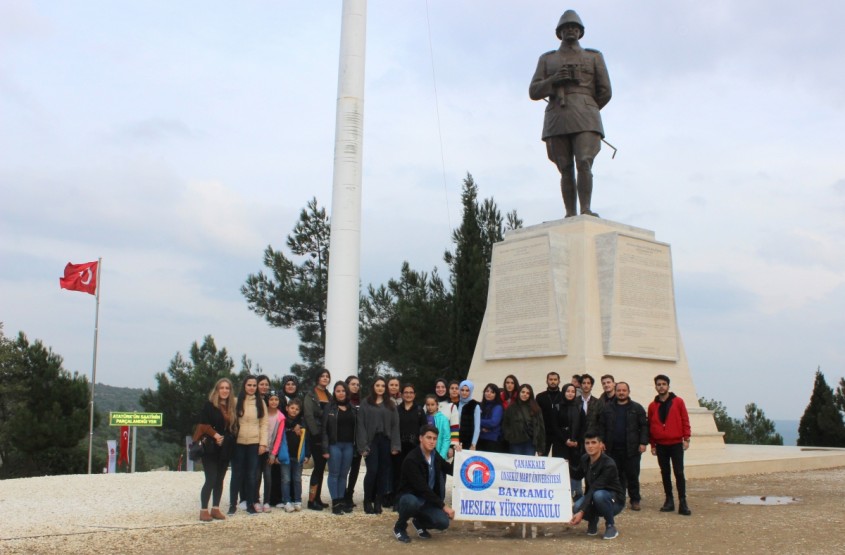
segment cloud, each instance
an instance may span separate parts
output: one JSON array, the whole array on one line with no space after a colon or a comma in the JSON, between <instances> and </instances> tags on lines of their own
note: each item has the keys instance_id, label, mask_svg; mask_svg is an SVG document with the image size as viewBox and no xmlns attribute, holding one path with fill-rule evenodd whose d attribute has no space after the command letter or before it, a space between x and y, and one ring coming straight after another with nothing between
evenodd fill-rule
<instances>
[{"instance_id":1,"label":"cloud","mask_svg":"<svg viewBox=\"0 0 845 555\"><path fill-rule=\"evenodd\" d=\"M190 128L182 121L178 119L155 117L117 125L112 132L112 139L118 142L138 143L148 145L164 142L173 139L195 139L198 133Z\"/></svg>"}]
</instances>

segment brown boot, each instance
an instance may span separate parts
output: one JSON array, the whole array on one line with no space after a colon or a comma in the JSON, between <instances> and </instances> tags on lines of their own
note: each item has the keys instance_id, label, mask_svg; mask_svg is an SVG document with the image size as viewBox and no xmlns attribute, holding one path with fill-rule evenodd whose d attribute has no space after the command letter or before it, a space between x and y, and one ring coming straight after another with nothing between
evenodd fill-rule
<instances>
[{"instance_id":1,"label":"brown boot","mask_svg":"<svg viewBox=\"0 0 845 555\"><path fill-rule=\"evenodd\" d=\"M209 522L213 520L212 516L210 515L208 510L203 508L200 512L200 518L199 516L200 521L207 522Z\"/></svg>"},{"instance_id":2,"label":"brown boot","mask_svg":"<svg viewBox=\"0 0 845 555\"><path fill-rule=\"evenodd\" d=\"M225 520L226 516L222 513L218 507L212 507L210 514L212 518L212 519L221 520Z\"/></svg>"}]
</instances>

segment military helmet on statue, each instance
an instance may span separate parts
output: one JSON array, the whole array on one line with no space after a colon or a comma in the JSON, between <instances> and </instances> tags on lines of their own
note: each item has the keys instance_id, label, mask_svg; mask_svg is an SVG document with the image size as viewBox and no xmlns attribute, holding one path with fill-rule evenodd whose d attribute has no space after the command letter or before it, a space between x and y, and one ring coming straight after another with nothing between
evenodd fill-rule
<instances>
[{"instance_id":1,"label":"military helmet on statue","mask_svg":"<svg viewBox=\"0 0 845 555\"><path fill-rule=\"evenodd\" d=\"M584 35L585 28L580 18L577 13L573 10L566 10L563 15L562 15L556 28L556 34L559 39L561 39L561 29L564 25L568 23L575 24L579 26L581 30L579 39L580 37L581 39Z\"/></svg>"}]
</instances>

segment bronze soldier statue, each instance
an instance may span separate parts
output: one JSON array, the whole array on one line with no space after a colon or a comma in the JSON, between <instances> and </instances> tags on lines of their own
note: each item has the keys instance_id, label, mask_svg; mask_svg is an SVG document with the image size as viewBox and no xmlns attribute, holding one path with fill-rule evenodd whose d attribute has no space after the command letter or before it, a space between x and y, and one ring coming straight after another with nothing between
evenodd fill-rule
<instances>
[{"instance_id":1,"label":"bronze soldier statue","mask_svg":"<svg viewBox=\"0 0 845 555\"><path fill-rule=\"evenodd\" d=\"M597 50L582 48L579 43L584 34L584 25L575 11L567 10L560 19L555 33L561 41L560 48L541 55L529 89L531 100L548 99L542 136L547 148L548 157L557 167L561 174L561 189L567 217L577 215L576 199L580 200L580 213L598 217L590 208L593 183L592 168L593 160L600 150L604 132L599 111L611 100L611 87L608 73L602 54ZM577 183L575 172L577 167Z\"/></svg>"}]
</instances>

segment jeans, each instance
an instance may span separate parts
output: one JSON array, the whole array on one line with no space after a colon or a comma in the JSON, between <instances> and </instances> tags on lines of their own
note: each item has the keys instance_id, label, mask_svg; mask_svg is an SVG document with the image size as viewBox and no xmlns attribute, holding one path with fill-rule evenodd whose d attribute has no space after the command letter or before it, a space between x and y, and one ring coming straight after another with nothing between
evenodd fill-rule
<instances>
[{"instance_id":1,"label":"jeans","mask_svg":"<svg viewBox=\"0 0 845 555\"><path fill-rule=\"evenodd\" d=\"M388 490L388 481L391 476L391 464L390 441L388 437L382 434L377 435L369 446L369 452L365 459L366 467L366 472L364 480L364 494L366 500L375 500L376 496L382 496L386 494Z\"/></svg>"},{"instance_id":2,"label":"jeans","mask_svg":"<svg viewBox=\"0 0 845 555\"><path fill-rule=\"evenodd\" d=\"M509 445L509 449L511 454L527 456L534 456L536 452L533 442L527 441L527 442L511 444Z\"/></svg>"},{"instance_id":3,"label":"jeans","mask_svg":"<svg viewBox=\"0 0 845 555\"><path fill-rule=\"evenodd\" d=\"M582 484L581 479L574 479L570 478L570 482L571 492L574 499L583 495Z\"/></svg>"},{"instance_id":4,"label":"jeans","mask_svg":"<svg viewBox=\"0 0 845 555\"><path fill-rule=\"evenodd\" d=\"M604 518L608 526L614 526L614 516L618 514L624 509L625 503L625 499L616 499L616 494L609 490L595 490L592 496L592 500L590 504L585 507L587 496L582 497L573 505L573 514L583 510L585 520L592 524L597 522L600 516Z\"/></svg>"},{"instance_id":5,"label":"jeans","mask_svg":"<svg viewBox=\"0 0 845 555\"><path fill-rule=\"evenodd\" d=\"M657 458L660 469L665 494L667 498L672 498L672 485L670 473L670 463L675 476L679 499L686 499L684 467L684 452L682 443L678 443L671 445L656 445Z\"/></svg>"},{"instance_id":6,"label":"jeans","mask_svg":"<svg viewBox=\"0 0 845 555\"><path fill-rule=\"evenodd\" d=\"M302 503L302 464L298 461L292 461L288 465L281 464L282 502L286 504L290 502L297 503Z\"/></svg>"},{"instance_id":7,"label":"jeans","mask_svg":"<svg viewBox=\"0 0 845 555\"><path fill-rule=\"evenodd\" d=\"M258 467L258 444L244 445L240 444L236 444L234 450L232 461L232 479L230 485L230 505L234 505L237 503L238 493L243 492L246 497L247 506L250 507L258 501L255 498Z\"/></svg>"},{"instance_id":8,"label":"jeans","mask_svg":"<svg viewBox=\"0 0 845 555\"><path fill-rule=\"evenodd\" d=\"M405 493L397 500L396 507L398 514L398 518L395 527L401 530L405 530L409 519L414 518L420 528L431 529L444 530L448 528L450 524L450 520L447 514L440 508L428 503L422 498L410 493Z\"/></svg>"},{"instance_id":9,"label":"jeans","mask_svg":"<svg viewBox=\"0 0 845 555\"><path fill-rule=\"evenodd\" d=\"M354 447L352 442L338 442L329 445L328 450L330 457L328 460L329 473L328 478L328 487L332 501L344 498L346 491L347 480L352 462Z\"/></svg>"}]
</instances>

